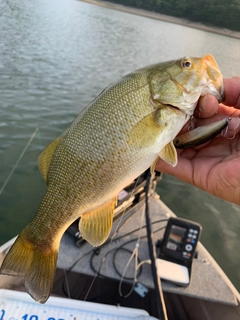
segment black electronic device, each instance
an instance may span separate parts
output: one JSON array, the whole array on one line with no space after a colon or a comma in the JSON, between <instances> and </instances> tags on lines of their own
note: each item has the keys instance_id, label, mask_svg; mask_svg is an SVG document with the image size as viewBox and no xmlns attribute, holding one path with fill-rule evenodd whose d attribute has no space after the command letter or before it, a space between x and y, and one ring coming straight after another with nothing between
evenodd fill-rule
<instances>
[{"instance_id":1,"label":"black electronic device","mask_svg":"<svg viewBox=\"0 0 240 320\"><path fill-rule=\"evenodd\" d=\"M157 261L159 272L160 278L182 285L188 285L190 282L192 263L192 261L195 255L197 244L201 234L202 229L201 225L195 222L184 219L171 217L168 222L163 239L160 246L160 251Z\"/></svg>"},{"instance_id":2,"label":"black electronic device","mask_svg":"<svg viewBox=\"0 0 240 320\"><path fill-rule=\"evenodd\" d=\"M189 262L192 261L201 232L202 228L201 225L195 222L183 219L177 218L170 218L167 225L162 243L161 250L161 254L168 257L172 260L177 261Z\"/></svg>"}]
</instances>

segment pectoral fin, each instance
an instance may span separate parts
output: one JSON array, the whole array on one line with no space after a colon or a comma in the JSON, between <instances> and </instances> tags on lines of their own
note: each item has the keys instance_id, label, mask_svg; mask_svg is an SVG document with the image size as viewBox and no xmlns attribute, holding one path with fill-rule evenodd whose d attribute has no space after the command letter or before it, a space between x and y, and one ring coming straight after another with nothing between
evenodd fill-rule
<instances>
[{"instance_id":1,"label":"pectoral fin","mask_svg":"<svg viewBox=\"0 0 240 320\"><path fill-rule=\"evenodd\" d=\"M128 144L131 145L138 147L147 147L153 144L159 135L164 129L166 126L166 122L162 119L161 114L161 109L158 109L153 112L142 119L133 127L129 134L128 139Z\"/></svg>"},{"instance_id":2,"label":"pectoral fin","mask_svg":"<svg viewBox=\"0 0 240 320\"><path fill-rule=\"evenodd\" d=\"M174 167L176 166L177 162L177 155L176 148L175 148L173 143L171 140L159 153L159 157L169 164L170 164Z\"/></svg>"},{"instance_id":3,"label":"pectoral fin","mask_svg":"<svg viewBox=\"0 0 240 320\"><path fill-rule=\"evenodd\" d=\"M102 206L97 208L90 212L86 213L82 215L79 224L79 229L81 234L83 238L89 242L93 246L99 246L105 242L111 231L114 212L115 202L116 204L116 197L109 202L106 203Z\"/></svg>"},{"instance_id":4,"label":"pectoral fin","mask_svg":"<svg viewBox=\"0 0 240 320\"><path fill-rule=\"evenodd\" d=\"M61 137L59 137L47 146L41 153L38 158L38 166L41 173L45 181L47 180L47 177L49 168L52 158L59 143Z\"/></svg>"}]
</instances>

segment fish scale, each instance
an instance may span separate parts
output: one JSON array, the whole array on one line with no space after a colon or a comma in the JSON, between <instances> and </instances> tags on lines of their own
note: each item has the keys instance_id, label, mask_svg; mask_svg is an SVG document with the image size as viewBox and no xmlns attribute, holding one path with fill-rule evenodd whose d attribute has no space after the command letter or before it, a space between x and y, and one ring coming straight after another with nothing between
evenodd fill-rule
<instances>
[{"instance_id":1,"label":"fish scale","mask_svg":"<svg viewBox=\"0 0 240 320\"><path fill-rule=\"evenodd\" d=\"M39 208L32 222L22 231L6 257L1 268L1 273L20 276L24 278L26 289L35 300L44 303L49 297L53 283L59 246L62 235L69 225L76 219L80 217L79 229L82 237L94 246L100 246L107 238L111 230L115 204L120 191L150 166L153 170L158 156L174 167L177 163L177 153L173 144L173 140L193 113L200 96L207 93L214 94L220 101L223 93L223 87L222 76L215 60L210 54L200 58L185 58L174 61L166 62L143 68L126 76L107 88L84 110L80 113L65 132L42 151L39 157L39 168L47 184L47 189Z\"/></svg>"},{"instance_id":2,"label":"fish scale","mask_svg":"<svg viewBox=\"0 0 240 320\"><path fill-rule=\"evenodd\" d=\"M98 170L103 167L101 162L106 161L105 166L106 167L112 166L113 171L117 169L115 163L119 161L127 160L124 168L128 165L129 161L126 157L126 153L127 147L125 142L127 138L121 139L135 123L131 120L129 125L129 119L131 119L131 110L129 110L127 100L121 97L121 108L112 107L107 109L108 113L103 119L102 115L106 107L105 97L100 101L101 105L95 108L94 102L83 117L75 126L67 136L63 138L63 145L61 149L59 149L60 156L56 155L56 156L66 158L66 150L65 145L68 145L67 149L72 150L74 154L77 150L84 150L84 154L79 154L79 158L75 165L81 172L79 183L84 190L91 180L91 178L95 178L92 174L93 169ZM98 171L98 179L101 183L100 187L102 190L102 184L107 172L102 170L102 174ZM147 101L139 98L138 94L134 93L134 100L136 95L141 102L141 107L146 109L146 103L151 104ZM72 167L71 161L66 161L61 171L69 171L68 165ZM76 146L74 143L75 140L71 138L76 135L77 132L80 137ZM103 139L106 147L99 150L98 146ZM83 165L83 163L88 163L92 160L95 164L94 168L91 166ZM105 95L110 95L107 100L111 102L111 97L113 93L104 92ZM115 120L114 125L108 116L109 112ZM95 129L90 138L88 132L94 128ZM82 198L86 199L87 195L85 193L81 193ZM102 128L102 121L104 122L106 128ZM90 179L88 178L90 169L91 169L91 176ZM52 171L52 175L56 176L53 169ZM142 110L139 111L139 117L142 113ZM145 91L149 91L148 86ZM116 91L113 87L111 91ZM51 166L54 166L54 158L53 163ZM125 150L124 157L122 155ZM95 161L91 158L95 157ZM73 181L70 185L74 185ZM95 188L99 187L96 184ZM121 122L120 126L117 124ZM150 106L151 110L152 111L152 106ZM137 112L134 110L136 115Z\"/></svg>"}]
</instances>

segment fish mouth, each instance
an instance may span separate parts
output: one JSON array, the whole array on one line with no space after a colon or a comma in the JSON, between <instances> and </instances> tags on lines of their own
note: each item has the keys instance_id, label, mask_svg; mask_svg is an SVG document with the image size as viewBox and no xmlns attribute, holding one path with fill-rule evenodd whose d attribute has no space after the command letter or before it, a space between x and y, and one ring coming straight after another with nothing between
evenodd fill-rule
<instances>
[{"instance_id":1,"label":"fish mouth","mask_svg":"<svg viewBox=\"0 0 240 320\"><path fill-rule=\"evenodd\" d=\"M219 95L220 93L219 101L218 99L219 103L220 103L224 101L225 97L225 89L223 83L223 79L221 85L221 86L220 90L221 88Z\"/></svg>"},{"instance_id":2,"label":"fish mouth","mask_svg":"<svg viewBox=\"0 0 240 320\"><path fill-rule=\"evenodd\" d=\"M224 87L223 88L222 87L223 91L220 95L219 93L219 97L217 97L219 103L223 102L225 98L225 94Z\"/></svg>"},{"instance_id":3,"label":"fish mouth","mask_svg":"<svg viewBox=\"0 0 240 320\"><path fill-rule=\"evenodd\" d=\"M204 96L208 94L214 95L217 99L219 103L223 102L225 97L225 93L223 83L219 86L219 84L216 88L216 84L215 84L211 82L207 87L203 88L201 95L202 96Z\"/></svg>"}]
</instances>

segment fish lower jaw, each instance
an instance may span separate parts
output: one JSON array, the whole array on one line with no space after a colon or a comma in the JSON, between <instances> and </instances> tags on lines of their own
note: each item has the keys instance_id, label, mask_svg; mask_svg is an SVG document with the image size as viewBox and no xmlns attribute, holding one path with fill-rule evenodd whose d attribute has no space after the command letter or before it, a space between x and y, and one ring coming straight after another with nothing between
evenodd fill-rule
<instances>
[{"instance_id":1,"label":"fish lower jaw","mask_svg":"<svg viewBox=\"0 0 240 320\"><path fill-rule=\"evenodd\" d=\"M198 102L198 99L194 99L193 101L190 101L183 99L182 102L178 102L178 104L174 105L170 105L169 103L168 107L172 108L178 112L180 111L182 113L186 114L186 117L188 117L192 115L193 114ZM198 97L199 99L199 96Z\"/></svg>"},{"instance_id":2,"label":"fish lower jaw","mask_svg":"<svg viewBox=\"0 0 240 320\"><path fill-rule=\"evenodd\" d=\"M204 96L208 94L214 95L217 99L220 104L224 99L224 91L223 87L220 91L220 92L215 88L216 87L212 85L212 87L210 84L210 86L204 89L201 96Z\"/></svg>"}]
</instances>

